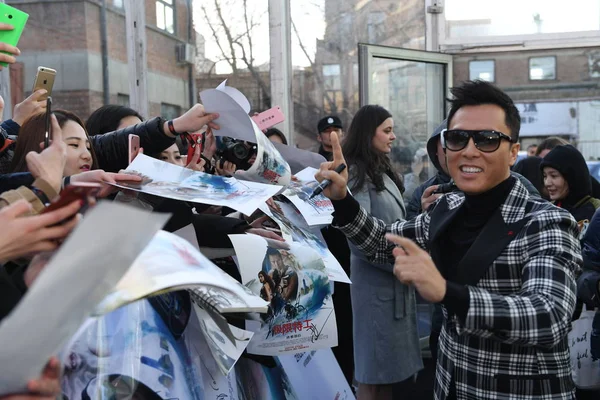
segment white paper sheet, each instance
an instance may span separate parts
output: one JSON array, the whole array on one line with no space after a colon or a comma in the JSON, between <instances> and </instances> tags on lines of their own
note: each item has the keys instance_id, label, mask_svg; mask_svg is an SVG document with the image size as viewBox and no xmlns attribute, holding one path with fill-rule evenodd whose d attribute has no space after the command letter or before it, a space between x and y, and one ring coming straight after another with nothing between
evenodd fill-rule
<instances>
[{"instance_id":1,"label":"white paper sheet","mask_svg":"<svg viewBox=\"0 0 600 400\"><path fill-rule=\"evenodd\" d=\"M187 241L172 233L160 231L153 238L109 295L105 297L96 309L95 314L100 315L111 311L123 305L162 291L189 288L208 299L218 309L222 312L265 311L267 303L251 293L242 285L224 272L205 257Z\"/></svg>"},{"instance_id":2,"label":"white paper sheet","mask_svg":"<svg viewBox=\"0 0 600 400\"><path fill-rule=\"evenodd\" d=\"M329 225L332 221L333 206L330 200L321 194L312 199L308 199L318 184L313 175L318 171L314 168L308 167L296 174L297 182L292 182L282 194L288 198L300 212L309 226L322 225Z\"/></svg>"},{"instance_id":3,"label":"white paper sheet","mask_svg":"<svg viewBox=\"0 0 600 400\"><path fill-rule=\"evenodd\" d=\"M200 328L204 335L211 353L215 360L222 375L227 375L232 369L248 345L254 333L243 330L231 325L228 326L235 339L234 344L227 339L225 334L220 328L207 311L197 304L193 304L195 314L199 321Z\"/></svg>"},{"instance_id":4,"label":"white paper sheet","mask_svg":"<svg viewBox=\"0 0 600 400\"><path fill-rule=\"evenodd\" d=\"M323 262L318 253L308 247L293 243L289 244L289 249L285 250L280 247L272 247L264 238L254 235L229 235L237 254L242 282L254 293L265 299L269 298L268 294L272 293L267 314L261 314L263 323L258 328L257 323L247 322L247 329L254 331L255 335L250 342L247 351L252 354L271 355L292 354L317 349L337 346L337 330L330 285ZM280 242L272 244L280 246Z\"/></svg>"},{"instance_id":5,"label":"white paper sheet","mask_svg":"<svg viewBox=\"0 0 600 400\"><path fill-rule=\"evenodd\" d=\"M342 372L338 363L330 349L323 349L314 351L292 355L287 355L278 357L293 387L298 395L300 399L339 400L346 400L355 399L352 391ZM309 385L305 384L310 381Z\"/></svg>"},{"instance_id":6,"label":"white paper sheet","mask_svg":"<svg viewBox=\"0 0 600 400\"><path fill-rule=\"evenodd\" d=\"M219 113L219 118L214 121L220 125L220 129L213 132L216 136L226 136L257 144L256 162L246 171L237 171L235 176L240 179L256 182L274 184L284 186L290 183L291 171L288 163L254 122L248 114L250 107L248 100L239 90L226 86L225 80L215 89L206 90L200 93L203 105L207 111Z\"/></svg>"},{"instance_id":7,"label":"white paper sheet","mask_svg":"<svg viewBox=\"0 0 600 400\"><path fill-rule=\"evenodd\" d=\"M257 182L275 184L285 186L289 184L291 180L291 173L290 166L277 150L269 139L263 134L252 120L251 121L255 134L255 141L257 144L257 155L256 160L252 166L246 171L237 171L235 175L237 178L249 180Z\"/></svg>"},{"instance_id":8,"label":"white paper sheet","mask_svg":"<svg viewBox=\"0 0 600 400\"><path fill-rule=\"evenodd\" d=\"M290 166L291 172L295 175L307 167L318 169L322 163L327 161L323 156L315 152L310 151L279 143L273 143L274 146Z\"/></svg>"},{"instance_id":9,"label":"white paper sheet","mask_svg":"<svg viewBox=\"0 0 600 400\"><path fill-rule=\"evenodd\" d=\"M252 121L248 114L240 105L240 104L225 91L217 89L207 89L200 93L201 101L206 111L210 113L219 113L219 117L213 121L221 126L219 130L214 130L213 133L219 136L227 136L236 139L255 143L256 139L252 125Z\"/></svg>"},{"instance_id":10,"label":"white paper sheet","mask_svg":"<svg viewBox=\"0 0 600 400\"><path fill-rule=\"evenodd\" d=\"M133 261L167 220L169 215L153 214L120 204L101 201L98 205L90 210L40 274L25 296L9 316L0 323L0 343L4 343L0 356L0 394L25 391L27 380L38 378L48 359L58 351L63 343L74 334L96 306L123 276Z\"/></svg>"},{"instance_id":11,"label":"white paper sheet","mask_svg":"<svg viewBox=\"0 0 600 400\"><path fill-rule=\"evenodd\" d=\"M240 181L234 178L226 178L194 171L140 154L135 159L128 167L127 171L140 173L150 179L149 183L145 180L141 187L134 187L115 185L121 187L128 188L163 197L192 202L214 205L227 206L248 215L255 211L261 204L281 190L278 186L268 185L252 182Z\"/></svg>"}]
</instances>

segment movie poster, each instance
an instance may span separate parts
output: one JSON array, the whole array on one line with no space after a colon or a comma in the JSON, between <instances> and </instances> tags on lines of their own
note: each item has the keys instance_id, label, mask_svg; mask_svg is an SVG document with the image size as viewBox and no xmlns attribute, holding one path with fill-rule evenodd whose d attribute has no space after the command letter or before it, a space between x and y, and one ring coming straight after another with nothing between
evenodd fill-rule
<instances>
[{"instance_id":1,"label":"movie poster","mask_svg":"<svg viewBox=\"0 0 600 400\"><path fill-rule=\"evenodd\" d=\"M328 276L331 281L336 281L346 283L351 283L349 278L339 262L331 252L327 246L318 228L313 228L309 227L299 212L293 205L279 201L273 201L272 204L266 204L261 205L260 210L273 219L279 225L282 236L287 242L296 242L311 248L319 253L325 265Z\"/></svg>"},{"instance_id":2,"label":"movie poster","mask_svg":"<svg viewBox=\"0 0 600 400\"><path fill-rule=\"evenodd\" d=\"M273 359L275 366L270 366L264 365L250 359L242 357L236 365L235 372L237 382L238 400L262 400L266 399L273 400L305 400L298 396L293 388L288 376L277 357Z\"/></svg>"},{"instance_id":3,"label":"movie poster","mask_svg":"<svg viewBox=\"0 0 600 400\"><path fill-rule=\"evenodd\" d=\"M282 186L289 185L291 178L291 172L289 164L283 158L270 140L266 136L256 125L252 120L251 122L255 136L255 141L257 145L257 155L254 164L246 171L237 171L235 176L240 178L262 183L274 184Z\"/></svg>"},{"instance_id":4,"label":"movie poster","mask_svg":"<svg viewBox=\"0 0 600 400\"><path fill-rule=\"evenodd\" d=\"M136 259L127 272L109 294L100 302L95 311L94 315L101 315L113 310L125 304L159 292L176 288L189 288L193 290L221 312L240 312L263 311L267 308L265 302L248 291L246 287L224 272L204 256L191 244L184 239L174 234L163 231L159 231Z\"/></svg>"},{"instance_id":5,"label":"movie poster","mask_svg":"<svg viewBox=\"0 0 600 400\"><path fill-rule=\"evenodd\" d=\"M169 293L132 303L116 310L88 324L71 342L61 356L64 367L62 379L62 390L66 399L74 400L128 398L159 399L179 399L204 400L204 389L197 367L192 361L191 355L194 351L185 340L187 334L186 329L193 313L189 296L185 291Z\"/></svg>"},{"instance_id":6,"label":"movie poster","mask_svg":"<svg viewBox=\"0 0 600 400\"><path fill-rule=\"evenodd\" d=\"M135 159L124 172L143 176L143 180L140 185L113 185L120 187L134 190L162 197L198 203L229 207L248 215L255 211L259 206L269 198L278 193L281 188L277 186L245 181L213 175L195 171L175 165L140 154Z\"/></svg>"},{"instance_id":7,"label":"movie poster","mask_svg":"<svg viewBox=\"0 0 600 400\"><path fill-rule=\"evenodd\" d=\"M310 199L310 196L315 188L318 186L318 182L314 179L314 174L318 171L314 168L308 167L296 174L297 181L292 181L282 194L289 199L300 212L309 226L320 225L329 225L332 221L332 214L334 210L331 201L322 194Z\"/></svg>"},{"instance_id":8,"label":"movie poster","mask_svg":"<svg viewBox=\"0 0 600 400\"><path fill-rule=\"evenodd\" d=\"M268 314L261 314L262 322L247 321L247 328L255 333L247 349L250 354L273 355L292 354L317 349L337 346L337 330L332 299L332 292L325 266L319 254L309 247L296 243L268 242L264 238L253 235L229 235L238 256L238 261L243 284L256 294L269 303Z\"/></svg>"},{"instance_id":9,"label":"movie poster","mask_svg":"<svg viewBox=\"0 0 600 400\"><path fill-rule=\"evenodd\" d=\"M280 356L278 359L286 372L293 387L300 398L305 399L334 400L354 400L355 398L351 389L331 349L323 349L292 355ZM312 383L308 386L306 382Z\"/></svg>"}]
</instances>

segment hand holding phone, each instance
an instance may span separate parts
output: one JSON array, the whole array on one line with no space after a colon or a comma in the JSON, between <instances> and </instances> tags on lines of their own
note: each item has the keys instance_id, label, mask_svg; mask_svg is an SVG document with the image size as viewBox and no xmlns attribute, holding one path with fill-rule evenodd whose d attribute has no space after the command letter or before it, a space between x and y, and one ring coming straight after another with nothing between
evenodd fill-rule
<instances>
[{"instance_id":1,"label":"hand holding phone","mask_svg":"<svg viewBox=\"0 0 600 400\"><path fill-rule=\"evenodd\" d=\"M128 164L131 164L135 158L138 154L140 149L140 138L138 135L130 134L128 138Z\"/></svg>"},{"instance_id":2,"label":"hand holding phone","mask_svg":"<svg viewBox=\"0 0 600 400\"><path fill-rule=\"evenodd\" d=\"M4 3L0 3L0 51L6 55L0 56L0 66L7 66L9 62L14 63L15 61L13 55L19 55L20 51L16 47L21 36L29 15L19 10ZM8 26L12 26L13 29L8 29Z\"/></svg>"},{"instance_id":3,"label":"hand holding phone","mask_svg":"<svg viewBox=\"0 0 600 400\"><path fill-rule=\"evenodd\" d=\"M50 145L50 143L52 139L51 122L52 106L52 98L47 96L46 103L45 128L44 149L47 149Z\"/></svg>"},{"instance_id":4,"label":"hand holding phone","mask_svg":"<svg viewBox=\"0 0 600 400\"><path fill-rule=\"evenodd\" d=\"M84 212L90 204L90 200L94 199L102 188L102 185L97 183L86 183L82 182L80 183L74 183L67 186L62 190L58 199L46 207L42 212L43 213L51 212L51 211L59 209L68 205L77 200L80 200L83 204L79 212Z\"/></svg>"},{"instance_id":5,"label":"hand holding phone","mask_svg":"<svg viewBox=\"0 0 600 400\"><path fill-rule=\"evenodd\" d=\"M44 95L40 96L39 100L45 100L47 96L51 96L54 82L56 75L56 70L46 67L41 66L37 68L37 72L32 90L34 92L40 89L45 89L47 93Z\"/></svg>"},{"instance_id":6,"label":"hand holding phone","mask_svg":"<svg viewBox=\"0 0 600 400\"><path fill-rule=\"evenodd\" d=\"M193 133L189 134L187 138L188 142L188 150L186 160L190 162L195 157L193 156L197 153L201 155L203 151L205 142L206 132L201 133ZM198 161L196 162L199 163L202 157L197 157Z\"/></svg>"}]
</instances>

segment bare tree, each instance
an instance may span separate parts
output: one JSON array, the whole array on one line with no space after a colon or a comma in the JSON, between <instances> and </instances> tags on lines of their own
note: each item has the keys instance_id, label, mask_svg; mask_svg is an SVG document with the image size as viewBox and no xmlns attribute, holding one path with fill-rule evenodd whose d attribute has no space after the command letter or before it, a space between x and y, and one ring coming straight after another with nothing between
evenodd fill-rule
<instances>
[{"instance_id":1,"label":"bare tree","mask_svg":"<svg viewBox=\"0 0 600 400\"><path fill-rule=\"evenodd\" d=\"M294 22L292 20L292 27L296 36L298 40L299 45L303 53L309 62L316 81L324 96L324 97L328 104L331 111L335 113L337 110L337 106L335 100L330 95L326 87L322 74L322 70L319 69L315 63L316 62L312 59L303 43L298 31Z\"/></svg>"},{"instance_id":2,"label":"bare tree","mask_svg":"<svg viewBox=\"0 0 600 400\"><path fill-rule=\"evenodd\" d=\"M257 83L265 99L270 99L270 92L268 86L261 76L255 63L253 38L256 27L260 24L255 20L248 7L247 0L243 0L243 24L238 24L232 19L226 17L227 11L224 6L226 5L224 0L213 0L214 12L210 12L205 5L201 6L205 22L211 33L212 37L218 48L221 54L220 61L226 61L235 76L240 72L240 61L245 66ZM241 25L242 29L238 29Z\"/></svg>"}]
</instances>

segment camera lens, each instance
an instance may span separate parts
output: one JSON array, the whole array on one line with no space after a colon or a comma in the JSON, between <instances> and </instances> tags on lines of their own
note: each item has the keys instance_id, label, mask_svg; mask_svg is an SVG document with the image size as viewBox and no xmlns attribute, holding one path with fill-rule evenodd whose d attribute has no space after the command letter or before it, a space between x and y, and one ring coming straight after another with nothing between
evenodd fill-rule
<instances>
[{"instance_id":1,"label":"camera lens","mask_svg":"<svg viewBox=\"0 0 600 400\"><path fill-rule=\"evenodd\" d=\"M249 154L249 150L248 149L244 144L238 143L233 147L233 153L235 157L241 160L243 160L247 158Z\"/></svg>"},{"instance_id":2,"label":"camera lens","mask_svg":"<svg viewBox=\"0 0 600 400\"><path fill-rule=\"evenodd\" d=\"M13 17L13 16L9 14L8 17L10 19L14 18Z\"/></svg>"}]
</instances>

